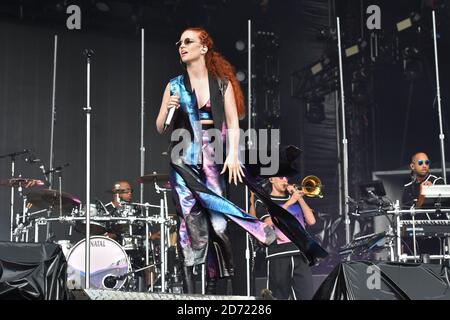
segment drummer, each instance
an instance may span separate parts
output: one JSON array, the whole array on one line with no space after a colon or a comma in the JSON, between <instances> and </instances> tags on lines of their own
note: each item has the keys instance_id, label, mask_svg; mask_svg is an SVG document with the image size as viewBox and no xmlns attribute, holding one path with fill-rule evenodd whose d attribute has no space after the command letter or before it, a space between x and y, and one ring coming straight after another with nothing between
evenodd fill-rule
<instances>
[{"instance_id":1,"label":"drummer","mask_svg":"<svg viewBox=\"0 0 450 320\"><path fill-rule=\"evenodd\" d=\"M132 200L133 190L129 182L125 180L115 181L112 187L111 191L113 195L111 202L105 205L105 206L108 211L110 215L115 216L115 212L120 209L123 205L127 205L131 204ZM116 234L114 231L108 230L104 235L109 237L113 239L118 239L120 235ZM161 237L159 231L153 233L150 232L149 237L150 240L157 240Z\"/></svg>"}]
</instances>

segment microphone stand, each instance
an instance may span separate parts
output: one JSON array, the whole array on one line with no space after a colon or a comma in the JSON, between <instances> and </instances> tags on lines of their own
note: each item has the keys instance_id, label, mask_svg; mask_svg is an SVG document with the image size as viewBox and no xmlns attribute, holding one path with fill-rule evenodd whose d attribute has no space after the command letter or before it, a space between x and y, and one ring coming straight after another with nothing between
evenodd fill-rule
<instances>
[{"instance_id":1,"label":"microphone stand","mask_svg":"<svg viewBox=\"0 0 450 320\"><path fill-rule=\"evenodd\" d=\"M59 216L62 217L62 170L57 170L56 172L58 173L58 177L59 193Z\"/></svg>"},{"instance_id":2,"label":"microphone stand","mask_svg":"<svg viewBox=\"0 0 450 320\"><path fill-rule=\"evenodd\" d=\"M85 49L84 54L86 58L87 66L87 103L85 108L83 108L86 114L86 231L85 254L85 289L89 289L90 285L90 123L91 117L90 94L90 69L91 59L94 53L92 49Z\"/></svg>"},{"instance_id":3,"label":"microphone stand","mask_svg":"<svg viewBox=\"0 0 450 320\"><path fill-rule=\"evenodd\" d=\"M56 119L56 111L55 98L56 88L55 90L56 84L56 78L57 56L57 49L58 37L56 34L54 37L54 51L53 68L52 91L52 101L51 122L50 145L49 167L53 169L54 161L54 130ZM53 175L51 172L48 179L49 185L49 189L52 189L53 179Z\"/></svg>"},{"instance_id":4,"label":"microphone stand","mask_svg":"<svg viewBox=\"0 0 450 320\"><path fill-rule=\"evenodd\" d=\"M435 16L435 12L433 9L432 13L433 27L433 33L435 60L436 84L436 96L438 104L438 113L440 132L439 136L440 142L441 155L442 175L444 180L444 184L447 184L446 171L445 152L445 148L443 128L442 117L441 100L440 89L439 74L438 59L437 44L436 23Z\"/></svg>"},{"instance_id":5,"label":"microphone stand","mask_svg":"<svg viewBox=\"0 0 450 320\"><path fill-rule=\"evenodd\" d=\"M247 88L248 100L248 126L247 131L248 129L249 133L252 128L252 81L251 83L252 75L252 37L252 21L248 20L248 57L248 77L247 75L248 82ZM246 247L245 251L246 267L246 278L247 296L251 296L252 290L254 290L254 274L252 268L251 263L255 257L253 249L253 245L251 242L250 234L246 233ZM245 194L246 200L245 204L246 208L246 212L248 213L250 208L249 200L250 194L248 186L245 186ZM250 133L248 144L249 149L252 148L253 141L250 140L252 136Z\"/></svg>"},{"instance_id":6,"label":"microphone stand","mask_svg":"<svg viewBox=\"0 0 450 320\"><path fill-rule=\"evenodd\" d=\"M140 144L140 176L144 176L145 166L145 156L144 135L145 113L144 85L144 47L145 43L144 38L144 30L142 27L141 32L141 121ZM144 184L140 184L140 203L143 203L144 193Z\"/></svg>"},{"instance_id":7,"label":"microphone stand","mask_svg":"<svg viewBox=\"0 0 450 320\"><path fill-rule=\"evenodd\" d=\"M59 213L59 217L63 217L62 210L62 169L70 164L68 163L64 164L64 165L45 171L45 166L41 164L40 168L42 171L46 181L49 182L49 180L46 176L53 176L53 173L58 173L58 188L59 196L58 194ZM51 222L47 222L47 230L46 241L49 241L54 235L52 231L52 229ZM51 215L52 210L48 210L48 219ZM51 184L49 188L50 190L51 188ZM53 209L53 205L52 203L52 207Z\"/></svg>"},{"instance_id":8,"label":"microphone stand","mask_svg":"<svg viewBox=\"0 0 450 320\"><path fill-rule=\"evenodd\" d=\"M114 281L120 280L124 280L125 279L131 275L135 274L142 271L156 266L161 263L153 263L155 264L147 265L146 266L129 272L119 276L110 276L105 278L105 280L108 278Z\"/></svg>"},{"instance_id":9,"label":"microphone stand","mask_svg":"<svg viewBox=\"0 0 450 320\"><path fill-rule=\"evenodd\" d=\"M11 186L10 214L11 219L10 232L10 241L13 241L14 223L14 186ZM13 154L11 157L11 178L14 178L15 172L15 157Z\"/></svg>"},{"instance_id":10,"label":"microphone stand","mask_svg":"<svg viewBox=\"0 0 450 320\"><path fill-rule=\"evenodd\" d=\"M343 73L342 58L341 41L340 24L340 19L341 18L337 17L337 24L338 46L339 66L340 86L341 100L342 142L342 149L343 183L343 193L344 199L348 199L349 194L348 177L348 142L346 134L345 106L344 87ZM349 206L347 201L344 201L345 206L344 211L345 234L346 238L346 244L350 243L350 222L348 213L349 211Z\"/></svg>"},{"instance_id":11,"label":"microphone stand","mask_svg":"<svg viewBox=\"0 0 450 320\"><path fill-rule=\"evenodd\" d=\"M13 241L14 225L14 186L11 186L11 190L10 211L10 239L11 243ZM30 151L26 149L22 151L16 152L0 156L0 159L8 157L10 157L11 161L11 179L13 179L15 175L15 160L16 156L29 153Z\"/></svg>"}]
</instances>

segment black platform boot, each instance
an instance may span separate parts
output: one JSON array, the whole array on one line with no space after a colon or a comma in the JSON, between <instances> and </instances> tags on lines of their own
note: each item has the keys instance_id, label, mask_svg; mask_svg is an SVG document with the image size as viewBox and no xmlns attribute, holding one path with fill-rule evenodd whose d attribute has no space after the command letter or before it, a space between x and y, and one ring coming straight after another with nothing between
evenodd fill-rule
<instances>
[{"instance_id":1,"label":"black platform boot","mask_svg":"<svg viewBox=\"0 0 450 320\"><path fill-rule=\"evenodd\" d=\"M213 295L217 294L217 278L212 278L207 280L206 290L206 294Z\"/></svg>"},{"instance_id":2,"label":"black platform boot","mask_svg":"<svg viewBox=\"0 0 450 320\"><path fill-rule=\"evenodd\" d=\"M193 271L193 267L191 266L184 266L183 269L183 287L184 293L190 294L194 294L195 292L195 284Z\"/></svg>"}]
</instances>

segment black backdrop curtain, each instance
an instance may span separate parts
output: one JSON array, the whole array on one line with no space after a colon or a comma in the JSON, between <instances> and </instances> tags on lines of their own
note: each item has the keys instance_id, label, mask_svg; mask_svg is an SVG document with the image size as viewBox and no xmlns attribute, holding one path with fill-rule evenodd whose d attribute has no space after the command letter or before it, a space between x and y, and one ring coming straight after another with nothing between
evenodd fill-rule
<instances>
[{"instance_id":1,"label":"black backdrop curtain","mask_svg":"<svg viewBox=\"0 0 450 320\"><path fill-rule=\"evenodd\" d=\"M91 67L91 104L92 108L91 127L91 196L109 202L111 196L105 193L116 180L125 179L130 181L134 189L138 191L137 179L140 166L140 37L130 38L94 35L59 30L56 93L56 120L54 140L55 166L69 162L70 166L64 169L62 175L62 190L70 193L85 201L85 161L86 135L85 114L82 109L86 104L86 63L82 53L84 48L92 48L95 53ZM49 163L53 54L53 36L55 31L50 29L4 23L0 31L0 39L3 44L0 54L0 131L0 155L26 148L33 149L48 168ZM145 88L146 110L145 144L146 150L146 169L166 173L169 168L163 154L168 143L157 134L154 123L166 81L179 72L176 53L170 44L146 43L146 81ZM4 187L0 193L0 239L9 240L9 189ZM16 163L16 175L31 178L42 178L39 168L26 163L19 158ZM10 164L7 158L0 161L0 177L4 179L10 176ZM152 186L147 186L145 195L148 201L158 202ZM60 230L57 239L67 236L68 228L55 227ZM139 199L139 192L135 192L135 200ZM53 188L57 188L57 175Z\"/></svg>"}]
</instances>

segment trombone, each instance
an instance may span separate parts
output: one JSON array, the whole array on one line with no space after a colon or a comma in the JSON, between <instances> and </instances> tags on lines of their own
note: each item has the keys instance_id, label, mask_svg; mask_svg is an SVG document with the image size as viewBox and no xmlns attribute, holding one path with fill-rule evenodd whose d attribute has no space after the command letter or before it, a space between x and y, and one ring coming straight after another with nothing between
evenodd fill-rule
<instances>
[{"instance_id":1,"label":"trombone","mask_svg":"<svg viewBox=\"0 0 450 320\"><path fill-rule=\"evenodd\" d=\"M304 195L310 197L316 197L323 198L323 196L322 192L323 186L320 179L316 176L312 175L309 175L304 178L303 179L300 184L294 184L292 185L296 190L303 191Z\"/></svg>"}]
</instances>

